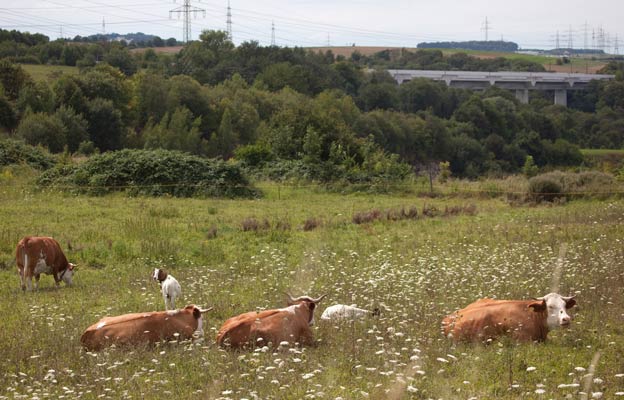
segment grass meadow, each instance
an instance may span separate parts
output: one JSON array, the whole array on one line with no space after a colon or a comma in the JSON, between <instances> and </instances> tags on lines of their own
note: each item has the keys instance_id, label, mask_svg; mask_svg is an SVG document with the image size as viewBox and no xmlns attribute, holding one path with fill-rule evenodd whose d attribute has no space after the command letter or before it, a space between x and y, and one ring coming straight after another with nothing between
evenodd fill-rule
<instances>
[{"instance_id":1,"label":"grass meadow","mask_svg":"<svg viewBox=\"0 0 624 400\"><path fill-rule=\"evenodd\" d=\"M67 66L61 65L51 65L29 64L21 64L22 68L29 74L30 74L35 81L49 81L58 78L61 74L75 75L79 73L78 67Z\"/></svg>"},{"instance_id":2,"label":"grass meadow","mask_svg":"<svg viewBox=\"0 0 624 400\"><path fill-rule=\"evenodd\" d=\"M313 188L289 188L262 184L262 200L229 200L127 197L122 194L93 197L34 190L6 174L0 194L0 399L146 398L209 399L503 399L624 398L624 199L577 200L558 205L511 206L500 198L450 196L429 198L407 193L387 195L327 193ZM571 329L552 332L545 344L517 344L504 340L487 345L453 345L440 334L440 320L447 314L481 297L524 299L548 293L555 284L563 295L577 294L578 306L571 313L574 319ZM153 267L166 267L183 286L181 306L192 303L215 308L204 318L204 342L167 344L142 348L112 348L95 354L83 351L78 340L84 329L103 316L165 309L158 286L148 280ZM295 294L328 295L319 308L314 333L317 344L311 348L267 349L234 352L216 348L213 337L223 321L240 312L284 306L286 289ZM79 264L74 286L55 289L52 276L42 275L39 292L21 292L13 259L14 247L23 235L49 235L57 238L69 259ZM335 303L382 308L381 317L358 323L329 324L319 322L320 311ZM384 218L361 224L352 223L354 214L416 207L418 219ZM453 207L472 208L473 212L427 217L421 211ZM256 230L242 228L252 218L259 222ZM560 280L554 271L561 268Z\"/></svg>"}]
</instances>

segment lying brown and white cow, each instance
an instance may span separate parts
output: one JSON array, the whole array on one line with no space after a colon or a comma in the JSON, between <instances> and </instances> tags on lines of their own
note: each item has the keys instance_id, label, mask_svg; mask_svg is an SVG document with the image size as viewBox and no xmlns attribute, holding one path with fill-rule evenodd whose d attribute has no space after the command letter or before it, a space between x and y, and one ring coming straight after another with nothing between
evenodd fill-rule
<instances>
[{"instance_id":1,"label":"lying brown and white cow","mask_svg":"<svg viewBox=\"0 0 624 400\"><path fill-rule=\"evenodd\" d=\"M54 239L50 237L43 237L27 236L20 240L16 249L16 263L20 277L22 290L32 289L32 277L35 276L35 289L37 289L41 273L53 275L57 288L61 280L68 285L72 284L75 265L68 262L58 242Z\"/></svg>"},{"instance_id":2,"label":"lying brown and white cow","mask_svg":"<svg viewBox=\"0 0 624 400\"><path fill-rule=\"evenodd\" d=\"M551 293L543 297L532 300L503 300L481 299L446 317L442 323L444 334L456 341L485 341L507 335L518 341L545 341L549 331L561 327L566 327L570 326L571 318L566 311L576 304L574 297L564 297L556 293Z\"/></svg>"},{"instance_id":3,"label":"lying brown and white cow","mask_svg":"<svg viewBox=\"0 0 624 400\"><path fill-rule=\"evenodd\" d=\"M288 307L280 309L267 310L259 312L250 312L228 319L219 330L216 341L220 345L235 348L261 346L268 345L279 346L282 342L297 343L304 345L313 345L313 337L310 327L314 322L314 311L317 305L326 295L314 299L307 296L302 296L295 299L288 295Z\"/></svg>"},{"instance_id":4,"label":"lying brown and white cow","mask_svg":"<svg viewBox=\"0 0 624 400\"><path fill-rule=\"evenodd\" d=\"M182 340L197 337L203 337L203 323L202 314L211 309L203 310L194 305L188 305L184 309L167 311L136 313L104 318L87 328L81 337L81 343L88 351L98 351L112 344L121 345L133 345L158 342L162 340Z\"/></svg>"}]
</instances>

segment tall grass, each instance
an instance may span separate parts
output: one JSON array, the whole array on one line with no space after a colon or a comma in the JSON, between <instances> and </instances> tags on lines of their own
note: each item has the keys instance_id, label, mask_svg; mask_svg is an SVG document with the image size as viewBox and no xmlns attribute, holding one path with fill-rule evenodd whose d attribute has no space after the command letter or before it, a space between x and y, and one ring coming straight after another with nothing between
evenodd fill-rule
<instances>
[{"instance_id":1,"label":"tall grass","mask_svg":"<svg viewBox=\"0 0 624 400\"><path fill-rule=\"evenodd\" d=\"M16 241L27 233L57 237L70 260L79 264L74 286L54 290L51 276L42 276L39 292L22 294L14 265L0 270L0 398L99 398L222 398L239 399L474 398L531 399L580 397L590 364L597 350L603 354L594 369L590 397L617 398L624 390L624 333L622 326L624 271L624 200L579 200L560 205L511 207L499 197L479 196L474 198L418 197L414 194L352 195L330 194L308 188L269 191L265 199L243 200L128 197L119 194L94 197L30 191L22 186L0 187L0 260L11 262ZM560 292L578 295L572 328L551 333L545 344L516 344L505 340L488 345L453 345L440 335L441 317L481 297L522 298L545 295L549 290L555 266L561 265ZM381 309L381 316L358 323L335 324L318 321L314 328L316 347L240 352L223 351L213 344L216 331L224 320L241 312L283 306L286 290L295 294L328 295L319 308L338 303ZM215 307L206 317L204 342L159 345L153 348L109 349L96 354L80 349L79 338L84 329L105 315L163 309L158 287L149 280L150 270L163 265L183 285L181 302ZM380 218L361 225L352 223L353 215L364 210L409 210L412 206L419 211L434 208L441 214L425 218ZM269 223L266 229L242 230L243 223L250 216ZM478 213L443 216L444 211L463 207L474 202ZM303 223L312 219L323 222L306 231ZM560 257L561 244L568 246L564 258Z\"/></svg>"}]
</instances>

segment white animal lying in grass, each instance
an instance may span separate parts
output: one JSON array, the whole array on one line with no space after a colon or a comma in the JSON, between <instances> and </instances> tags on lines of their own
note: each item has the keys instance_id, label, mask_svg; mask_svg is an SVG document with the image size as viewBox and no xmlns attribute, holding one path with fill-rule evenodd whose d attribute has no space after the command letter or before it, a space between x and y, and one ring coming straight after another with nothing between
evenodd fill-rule
<instances>
[{"instance_id":1,"label":"white animal lying in grass","mask_svg":"<svg viewBox=\"0 0 624 400\"><path fill-rule=\"evenodd\" d=\"M325 309L321 316L321 320L331 321L352 320L362 319L368 316L379 316L380 312L379 308L376 308L372 311L355 307L354 305L348 305L336 304L338 305L333 305Z\"/></svg>"},{"instance_id":2,"label":"white animal lying in grass","mask_svg":"<svg viewBox=\"0 0 624 400\"><path fill-rule=\"evenodd\" d=\"M155 269L153 275L153 279L159 282L161 289L166 310L170 309L175 310L175 301L181 294L181 287L177 280L172 276L167 273L164 269Z\"/></svg>"}]
</instances>

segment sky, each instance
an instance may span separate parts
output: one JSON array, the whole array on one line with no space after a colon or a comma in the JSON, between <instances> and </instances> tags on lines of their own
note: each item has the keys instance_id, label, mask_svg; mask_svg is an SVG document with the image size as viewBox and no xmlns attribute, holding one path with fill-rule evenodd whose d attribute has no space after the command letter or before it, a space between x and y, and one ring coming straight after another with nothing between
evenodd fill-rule
<instances>
[{"instance_id":1,"label":"sky","mask_svg":"<svg viewBox=\"0 0 624 400\"><path fill-rule=\"evenodd\" d=\"M573 48L597 46L602 30L605 44L610 52L615 52L616 34L620 54L624 54L624 0L527 0L517 1L495 0L259 0L230 0L233 39L236 44L246 41L257 40L262 46L271 44L273 24L276 45L281 46L342 46L346 45L415 47L422 41L448 41L485 40L487 17L488 39L515 41L522 48L555 48L558 34L560 47L568 47L571 39ZM184 0L8 0L0 0L0 28L42 33L52 38L82 36L105 32L127 33L140 32L183 40L183 18L168 12L182 6ZM191 22L191 38L197 39L201 31L207 29L226 29L228 0L189 0L194 8L205 10L194 13Z\"/></svg>"}]
</instances>

